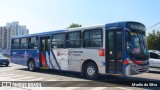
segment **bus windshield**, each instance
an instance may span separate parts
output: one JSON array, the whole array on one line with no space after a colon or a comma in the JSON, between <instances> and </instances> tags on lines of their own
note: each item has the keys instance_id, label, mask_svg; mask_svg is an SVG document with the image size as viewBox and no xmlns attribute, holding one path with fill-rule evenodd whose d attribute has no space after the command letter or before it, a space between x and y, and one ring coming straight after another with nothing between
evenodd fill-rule
<instances>
[{"instance_id":1,"label":"bus windshield","mask_svg":"<svg viewBox=\"0 0 160 90\"><path fill-rule=\"evenodd\" d=\"M148 59L148 52L147 47L146 43L147 45L146 38L145 34L135 32L131 32L131 40L129 41L127 41L127 50L129 54L135 58L142 59L146 57L146 55Z\"/></svg>"}]
</instances>

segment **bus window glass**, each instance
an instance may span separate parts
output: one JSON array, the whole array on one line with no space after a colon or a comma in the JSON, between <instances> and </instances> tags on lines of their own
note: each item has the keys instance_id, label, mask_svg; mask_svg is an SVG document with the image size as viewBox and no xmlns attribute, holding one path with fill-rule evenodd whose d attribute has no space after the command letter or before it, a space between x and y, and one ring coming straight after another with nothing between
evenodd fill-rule
<instances>
[{"instance_id":1,"label":"bus window glass","mask_svg":"<svg viewBox=\"0 0 160 90\"><path fill-rule=\"evenodd\" d=\"M22 38L20 44L20 49L27 49L28 47L28 42L27 38Z\"/></svg>"},{"instance_id":2,"label":"bus window glass","mask_svg":"<svg viewBox=\"0 0 160 90\"><path fill-rule=\"evenodd\" d=\"M19 39L13 39L12 46L13 49L19 49Z\"/></svg>"},{"instance_id":3,"label":"bus window glass","mask_svg":"<svg viewBox=\"0 0 160 90\"><path fill-rule=\"evenodd\" d=\"M55 34L54 36L53 34L52 44L52 48L64 48L65 46L65 34Z\"/></svg>"},{"instance_id":4,"label":"bus window glass","mask_svg":"<svg viewBox=\"0 0 160 90\"><path fill-rule=\"evenodd\" d=\"M84 31L84 40L83 43L84 41L83 46L86 47L101 47L102 45L102 30L100 29L93 29L95 30L90 30Z\"/></svg>"},{"instance_id":5,"label":"bus window glass","mask_svg":"<svg viewBox=\"0 0 160 90\"><path fill-rule=\"evenodd\" d=\"M37 49L38 47L38 43L37 45L38 42L37 37L30 37L29 39L29 43L28 48L31 49Z\"/></svg>"},{"instance_id":6,"label":"bus window glass","mask_svg":"<svg viewBox=\"0 0 160 90\"><path fill-rule=\"evenodd\" d=\"M42 51L45 51L46 49L45 38L43 38L42 41L42 48L41 46Z\"/></svg>"},{"instance_id":7,"label":"bus window glass","mask_svg":"<svg viewBox=\"0 0 160 90\"><path fill-rule=\"evenodd\" d=\"M50 50L50 39L47 39L47 50Z\"/></svg>"},{"instance_id":8,"label":"bus window glass","mask_svg":"<svg viewBox=\"0 0 160 90\"><path fill-rule=\"evenodd\" d=\"M72 32L67 34L67 40L66 38L67 44L66 43L67 47L68 48L77 48L81 47L81 32Z\"/></svg>"}]
</instances>

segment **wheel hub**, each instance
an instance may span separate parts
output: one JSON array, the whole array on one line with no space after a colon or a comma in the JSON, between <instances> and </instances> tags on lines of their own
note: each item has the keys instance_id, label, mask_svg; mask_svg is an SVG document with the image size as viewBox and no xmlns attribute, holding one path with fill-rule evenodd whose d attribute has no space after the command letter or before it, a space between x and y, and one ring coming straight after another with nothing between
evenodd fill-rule
<instances>
[{"instance_id":1,"label":"wheel hub","mask_svg":"<svg viewBox=\"0 0 160 90\"><path fill-rule=\"evenodd\" d=\"M33 62L30 62L29 65L30 70L33 70L34 65Z\"/></svg>"},{"instance_id":2,"label":"wheel hub","mask_svg":"<svg viewBox=\"0 0 160 90\"><path fill-rule=\"evenodd\" d=\"M95 69L92 67L88 67L87 70L88 75L92 76L93 75L95 74Z\"/></svg>"}]
</instances>

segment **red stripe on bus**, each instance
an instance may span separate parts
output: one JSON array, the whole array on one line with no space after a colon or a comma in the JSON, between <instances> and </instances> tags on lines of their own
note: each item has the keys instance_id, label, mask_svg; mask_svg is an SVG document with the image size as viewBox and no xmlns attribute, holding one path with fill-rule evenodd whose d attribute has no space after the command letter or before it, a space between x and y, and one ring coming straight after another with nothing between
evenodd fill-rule
<instances>
[{"instance_id":1,"label":"red stripe on bus","mask_svg":"<svg viewBox=\"0 0 160 90\"><path fill-rule=\"evenodd\" d=\"M125 64L129 64L130 63L126 60L125 59L123 63Z\"/></svg>"},{"instance_id":2,"label":"red stripe on bus","mask_svg":"<svg viewBox=\"0 0 160 90\"><path fill-rule=\"evenodd\" d=\"M133 60L132 61L133 63L138 64L143 64L143 61ZM130 63L126 60L125 59L123 63L125 64L129 64Z\"/></svg>"},{"instance_id":3,"label":"red stripe on bus","mask_svg":"<svg viewBox=\"0 0 160 90\"><path fill-rule=\"evenodd\" d=\"M40 51L40 57L42 64L42 66L47 66L45 65L46 63L46 62L45 58L42 51L41 53Z\"/></svg>"},{"instance_id":4,"label":"red stripe on bus","mask_svg":"<svg viewBox=\"0 0 160 90\"><path fill-rule=\"evenodd\" d=\"M139 64L143 64L143 61L131 60L134 62L132 63Z\"/></svg>"}]
</instances>

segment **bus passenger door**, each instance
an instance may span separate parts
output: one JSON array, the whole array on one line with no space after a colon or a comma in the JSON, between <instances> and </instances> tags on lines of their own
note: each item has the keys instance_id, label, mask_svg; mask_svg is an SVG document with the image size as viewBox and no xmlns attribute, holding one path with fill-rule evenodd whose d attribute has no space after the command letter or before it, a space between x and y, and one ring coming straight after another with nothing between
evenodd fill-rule
<instances>
[{"instance_id":1,"label":"bus passenger door","mask_svg":"<svg viewBox=\"0 0 160 90\"><path fill-rule=\"evenodd\" d=\"M50 68L48 67L50 67L49 63L50 65L50 37L48 36L44 37L41 37L40 40L40 56L41 66L44 67Z\"/></svg>"},{"instance_id":2,"label":"bus passenger door","mask_svg":"<svg viewBox=\"0 0 160 90\"><path fill-rule=\"evenodd\" d=\"M123 50L122 45L123 47L122 41L123 43L123 38L122 31L120 30L109 30L111 31L106 31L106 71L107 73L116 74L122 74L123 68L123 54L122 52Z\"/></svg>"}]
</instances>

